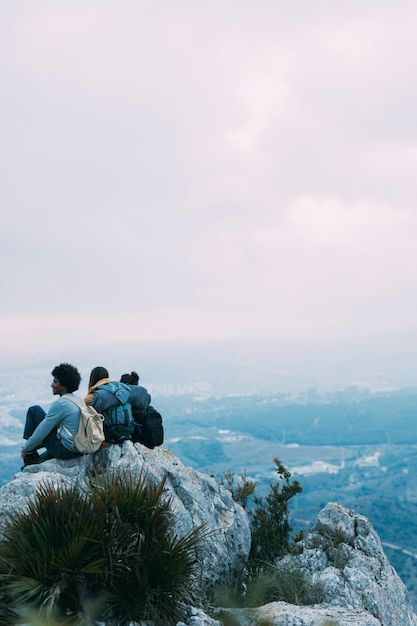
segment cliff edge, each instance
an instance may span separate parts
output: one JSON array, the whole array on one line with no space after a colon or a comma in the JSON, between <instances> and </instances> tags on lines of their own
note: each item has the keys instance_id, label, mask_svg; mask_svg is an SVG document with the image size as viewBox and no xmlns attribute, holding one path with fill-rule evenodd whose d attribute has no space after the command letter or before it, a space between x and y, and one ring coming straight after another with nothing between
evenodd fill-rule
<instances>
[{"instance_id":1,"label":"cliff edge","mask_svg":"<svg viewBox=\"0 0 417 626\"><path fill-rule=\"evenodd\" d=\"M318 515L315 526L298 546L298 554L280 560L281 565L296 565L311 581L320 585L323 590L323 602L312 606L296 606L281 602L272 602L262 607L251 609L216 609L212 618L199 609L188 606L186 622L179 622L177 626L219 626L225 623L239 626L417 626L417 618L410 604L406 588L386 558L379 538L368 519L336 503L329 503ZM0 536L9 516L23 508L36 493L38 486L45 481L57 485L64 483L77 484L82 489L91 476L126 470L138 475L145 471L151 480L159 481L166 477L166 493L171 499L175 522L175 532L182 536L197 526L204 524L206 531L201 546L200 582L204 588L218 584L232 584L241 574L250 550L250 528L246 513L213 478L187 467L169 451L162 448L151 450L128 441L121 445L113 445L95 454L68 461L51 460L39 465L30 466L15 475L14 479L0 489Z\"/></svg>"}]
</instances>

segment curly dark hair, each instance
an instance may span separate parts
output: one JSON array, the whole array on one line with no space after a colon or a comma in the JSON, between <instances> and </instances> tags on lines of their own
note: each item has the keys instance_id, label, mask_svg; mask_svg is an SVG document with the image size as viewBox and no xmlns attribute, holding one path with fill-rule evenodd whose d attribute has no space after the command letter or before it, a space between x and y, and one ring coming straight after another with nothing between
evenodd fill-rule
<instances>
[{"instance_id":1,"label":"curly dark hair","mask_svg":"<svg viewBox=\"0 0 417 626\"><path fill-rule=\"evenodd\" d=\"M68 363L61 363L53 369L51 373L53 377L57 379L60 383L63 386L70 392L78 390L81 381L81 377L78 369L74 366Z\"/></svg>"}]
</instances>

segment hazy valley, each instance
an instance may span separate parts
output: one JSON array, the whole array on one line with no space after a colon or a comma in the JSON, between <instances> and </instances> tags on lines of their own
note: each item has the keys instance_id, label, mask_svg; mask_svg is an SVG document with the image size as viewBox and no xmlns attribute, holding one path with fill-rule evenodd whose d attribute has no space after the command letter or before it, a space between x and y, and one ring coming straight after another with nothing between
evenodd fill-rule
<instances>
[{"instance_id":1,"label":"hazy valley","mask_svg":"<svg viewBox=\"0 0 417 626\"><path fill-rule=\"evenodd\" d=\"M315 390L273 394L253 394L213 395L213 384L201 378L181 384L176 380L172 383L160 381L147 385L153 394L153 403L164 416L166 436L165 445L192 467L219 477L225 471L244 472L257 482L259 492L263 493L274 478L273 459L277 455L302 483L304 492L295 499L293 510L293 526L306 528L327 501L338 501L369 517L382 539L387 555L407 585L415 605L417 601L416 561L417 557L417 523L415 512L417 501L417 431L416 427L417 393L416 388L374 392L354 386L336 392L326 393ZM36 403L46 406L52 399L49 388L49 366L33 363L23 372L10 365L2 369L0 396L0 480L3 485L20 467L19 451L26 406Z\"/></svg>"}]
</instances>

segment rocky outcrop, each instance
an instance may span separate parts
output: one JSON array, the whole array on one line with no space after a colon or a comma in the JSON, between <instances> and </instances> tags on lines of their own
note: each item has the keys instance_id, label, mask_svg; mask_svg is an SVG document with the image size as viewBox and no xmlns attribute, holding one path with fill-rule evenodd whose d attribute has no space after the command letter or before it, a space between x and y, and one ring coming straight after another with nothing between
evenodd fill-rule
<instances>
[{"instance_id":1,"label":"rocky outcrop","mask_svg":"<svg viewBox=\"0 0 417 626\"><path fill-rule=\"evenodd\" d=\"M23 472L19 472L12 481L0 489L0 533L8 515L12 515L16 510L24 508L27 501L35 495L39 483L46 480L54 484L65 482L76 483L82 487L91 472L98 474L120 470L129 470L138 474L145 469L150 480L160 481L166 475L166 494L172 498L176 533L183 536L197 526L204 525L206 531L201 546L201 575L203 584L208 585L231 582L240 574L250 549L250 531L247 517L243 509L233 501L229 492L217 484L214 479L183 465L180 460L168 451L162 448L151 450L141 445L127 441L121 445L114 445L95 454L68 461L51 460L39 465L28 466Z\"/></svg>"},{"instance_id":2,"label":"rocky outcrop","mask_svg":"<svg viewBox=\"0 0 417 626\"><path fill-rule=\"evenodd\" d=\"M296 606L281 602L272 602L262 607L251 609L218 609L214 616L218 622L200 613L193 616L193 622L187 621L187 626L216 626L223 623L237 626L417 626L417 618L412 609L405 586L389 563L383 551L379 537L367 519L340 505L329 503L318 515L315 527L299 545L299 555L283 558L277 565L301 568L307 579L323 588L324 600L320 605L308 606Z\"/></svg>"},{"instance_id":3,"label":"rocky outcrop","mask_svg":"<svg viewBox=\"0 0 417 626\"><path fill-rule=\"evenodd\" d=\"M293 560L313 582L317 583L323 588L326 604L341 607L350 610L364 611L378 619L381 626L417 626L417 618L409 602L407 589L388 561L383 551L380 539L370 523L366 518L338 504L330 503L319 513L314 529L300 545L301 553L296 557L284 559L284 563Z\"/></svg>"},{"instance_id":4,"label":"rocky outcrop","mask_svg":"<svg viewBox=\"0 0 417 626\"><path fill-rule=\"evenodd\" d=\"M323 592L324 602L311 606L296 606L281 602L273 602L255 609L217 609L211 617L198 608L188 607L184 619L178 626L220 626L224 624L242 626L417 626L417 618L410 605L406 588L389 563L383 551L380 539L366 518L337 504L330 503L318 515L315 527L298 546L298 554L281 559L278 566L299 567L309 581L320 586ZM208 531L204 537L201 548L202 565L201 575L203 586L234 582L241 572L250 548L250 534L247 516L241 507L234 502L229 493L208 476L184 466L179 459L163 448L149 450L139 444L125 442L122 446L114 445L105 450L70 461L51 460L43 464L28 467L0 490L0 533L8 517L24 507L35 494L40 483L46 480L57 485L63 482L83 486L90 476L126 469L138 474L145 470L150 480L159 481L166 476L166 492L172 501L176 532L181 536L203 523Z\"/></svg>"}]
</instances>

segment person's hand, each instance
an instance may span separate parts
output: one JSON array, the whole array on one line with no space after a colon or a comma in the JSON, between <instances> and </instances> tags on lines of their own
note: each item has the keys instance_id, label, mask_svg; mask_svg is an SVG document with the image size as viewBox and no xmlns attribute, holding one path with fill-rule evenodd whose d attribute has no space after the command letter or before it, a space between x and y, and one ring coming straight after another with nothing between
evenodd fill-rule
<instances>
[{"instance_id":1,"label":"person's hand","mask_svg":"<svg viewBox=\"0 0 417 626\"><path fill-rule=\"evenodd\" d=\"M26 457L27 453L22 451L21 452L21 458L24 459Z\"/></svg>"}]
</instances>

